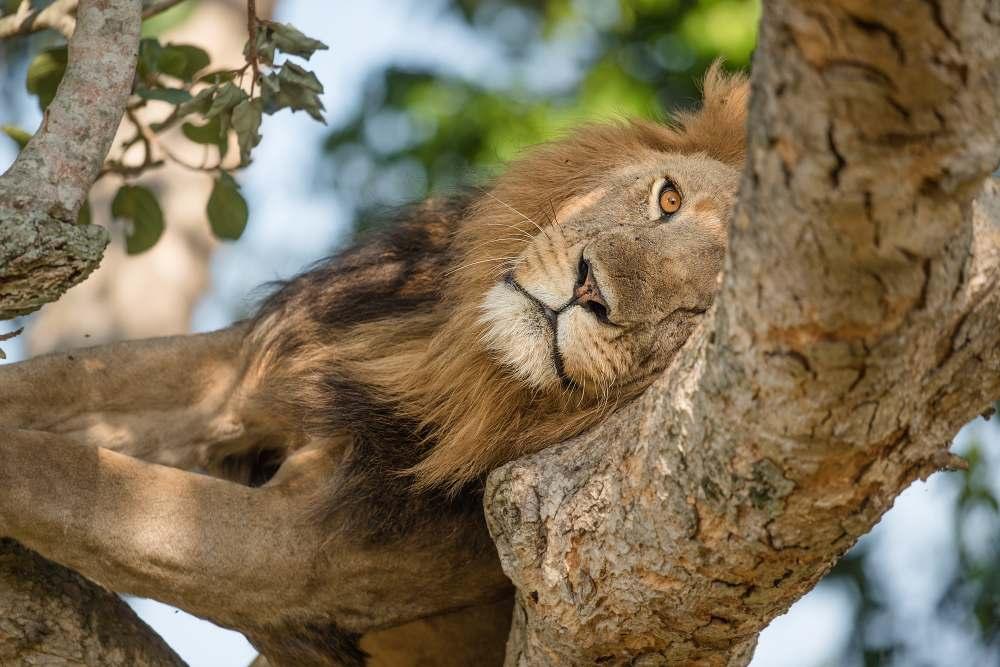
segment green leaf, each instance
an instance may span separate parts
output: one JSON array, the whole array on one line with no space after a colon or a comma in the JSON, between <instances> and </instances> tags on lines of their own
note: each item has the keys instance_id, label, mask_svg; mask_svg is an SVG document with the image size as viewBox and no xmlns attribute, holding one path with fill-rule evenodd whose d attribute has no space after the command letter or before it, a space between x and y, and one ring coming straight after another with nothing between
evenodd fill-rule
<instances>
[{"instance_id":1,"label":"green leaf","mask_svg":"<svg viewBox=\"0 0 1000 667\"><path fill-rule=\"evenodd\" d=\"M194 12L197 8L198 0L185 0L170 8L142 21L142 36L154 36L163 34L184 23ZM143 6L149 6L151 2L145 2Z\"/></svg>"},{"instance_id":2,"label":"green leaf","mask_svg":"<svg viewBox=\"0 0 1000 667\"><path fill-rule=\"evenodd\" d=\"M83 225L87 225L91 224L92 218L91 205L88 197L83 203L78 213L77 224Z\"/></svg>"},{"instance_id":3,"label":"green leaf","mask_svg":"<svg viewBox=\"0 0 1000 667\"><path fill-rule=\"evenodd\" d=\"M323 87L313 72L304 69L293 63L285 62L277 73L269 74L261 79L261 96L264 112L272 114L281 109L288 108L293 111L304 110L315 119L325 124L322 114L324 107L318 96L323 92Z\"/></svg>"},{"instance_id":4,"label":"green leaf","mask_svg":"<svg viewBox=\"0 0 1000 667\"><path fill-rule=\"evenodd\" d=\"M198 82L216 84L218 84L234 80L240 70L217 70L204 74L198 78Z\"/></svg>"},{"instance_id":5,"label":"green leaf","mask_svg":"<svg viewBox=\"0 0 1000 667\"><path fill-rule=\"evenodd\" d=\"M206 208L207 216L212 230L216 237L227 240L235 240L240 238L246 226L248 218L248 208L246 202L240 193L238 184L228 173L222 172L215 181Z\"/></svg>"},{"instance_id":6,"label":"green leaf","mask_svg":"<svg viewBox=\"0 0 1000 667\"><path fill-rule=\"evenodd\" d=\"M269 39L278 50L290 55L300 56L309 59L316 50L325 50L329 47L320 41L307 36L291 25L287 24L269 22L264 25L266 30L270 32Z\"/></svg>"},{"instance_id":7,"label":"green leaf","mask_svg":"<svg viewBox=\"0 0 1000 667\"><path fill-rule=\"evenodd\" d=\"M240 151L241 166L249 163L251 150L261 141L259 130L262 118L262 107L260 98L252 100L245 100L234 108L232 114L232 126L236 133Z\"/></svg>"},{"instance_id":8,"label":"green leaf","mask_svg":"<svg viewBox=\"0 0 1000 667\"><path fill-rule=\"evenodd\" d=\"M192 100L193 98L186 90L175 88L154 88L150 89L144 88L136 90L136 94L140 97L147 100L155 100L167 102L175 105L179 105Z\"/></svg>"},{"instance_id":9,"label":"green leaf","mask_svg":"<svg viewBox=\"0 0 1000 667\"><path fill-rule=\"evenodd\" d=\"M27 91L37 96L40 108L44 111L54 98L56 91L65 71L68 57L66 47L60 47L40 52L29 65L26 80Z\"/></svg>"},{"instance_id":10,"label":"green leaf","mask_svg":"<svg viewBox=\"0 0 1000 667\"><path fill-rule=\"evenodd\" d=\"M186 121L181 128L183 134L190 140L196 143L217 146L220 152L220 156L225 154L228 149L228 134L223 131L221 120L218 116L211 119L204 125L198 126Z\"/></svg>"},{"instance_id":11,"label":"green leaf","mask_svg":"<svg viewBox=\"0 0 1000 667\"><path fill-rule=\"evenodd\" d=\"M158 71L173 77L189 82L194 80L196 74L207 66L210 62L210 56L202 49L192 45L180 45L168 44L162 48L157 63Z\"/></svg>"},{"instance_id":12,"label":"green leaf","mask_svg":"<svg viewBox=\"0 0 1000 667\"><path fill-rule=\"evenodd\" d=\"M155 75L158 70L158 63L162 48L159 42L156 38L144 38L140 40L138 61L137 66L137 74L140 80L150 82L154 79Z\"/></svg>"},{"instance_id":13,"label":"green leaf","mask_svg":"<svg viewBox=\"0 0 1000 667\"><path fill-rule=\"evenodd\" d=\"M0 126L0 130L17 143L19 150L24 148L25 146L31 138L32 134L22 129L12 125L7 124Z\"/></svg>"},{"instance_id":14,"label":"green leaf","mask_svg":"<svg viewBox=\"0 0 1000 667\"><path fill-rule=\"evenodd\" d=\"M218 86L216 94L205 116L210 119L229 111L248 97L247 93L239 87L231 82L226 83Z\"/></svg>"},{"instance_id":15,"label":"green leaf","mask_svg":"<svg viewBox=\"0 0 1000 667\"><path fill-rule=\"evenodd\" d=\"M201 90L189 101L177 106L176 113L178 117L182 117L192 113L196 113L205 114L211 106L217 87L213 86Z\"/></svg>"},{"instance_id":16,"label":"green leaf","mask_svg":"<svg viewBox=\"0 0 1000 667\"><path fill-rule=\"evenodd\" d=\"M256 48L256 53L258 61L267 65L272 65L274 60L275 48L274 44L270 40L269 32L262 26L257 30L255 42ZM244 47L244 56L249 62L250 56L250 41L248 40Z\"/></svg>"},{"instance_id":17,"label":"green leaf","mask_svg":"<svg viewBox=\"0 0 1000 667\"><path fill-rule=\"evenodd\" d=\"M132 223L126 228L126 250L128 254L139 254L153 247L163 233L164 225L162 212L154 194L147 188L140 186L123 185L118 191L112 203L112 215L116 218L124 218Z\"/></svg>"}]
</instances>

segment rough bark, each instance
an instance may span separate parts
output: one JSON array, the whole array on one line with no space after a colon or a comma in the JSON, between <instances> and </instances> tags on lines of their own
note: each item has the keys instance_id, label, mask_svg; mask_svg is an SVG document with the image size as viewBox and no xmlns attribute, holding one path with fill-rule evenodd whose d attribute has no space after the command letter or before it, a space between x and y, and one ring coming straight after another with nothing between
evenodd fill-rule
<instances>
[{"instance_id":1,"label":"rough bark","mask_svg":"<svg viewBox=\"0 0 1000 667\"><path fill-rule=\"evenodd\" d=\"M137 56L142 3L138 0L81 0L77 14L77 27L69 43L69 64L54 100L47 110L41 126L7 172L0 177L0 320L28 313L53 300L87 276L99 264L108 236L102 228L76 224L77 214L102 165L118 127L132 85Z\"/></svg>"},{"instance_id":2,"label":"rough bark","mask_svg":"<svg viewBox=\"0 0 1000 667\"><path fill-rule=\"evenodd\" d=\"M912 0L893 2L778 0L766 4L759 47L755 57L748 162L731 234L731 250L717 306L664 377L645 395L594 432L499 469L488 480L486 512L505 570L519 590L507 665L606 664L747 664L761 628L811 588L842 554L876 522L908 484L954 462L946 450L953 433L1000 395L1000 330L995 326L1000 300L1000 187L984 182L1000 158L1000 3L981 1Z\"/></svg>"},{"instance_id":3,"label":"rough bark","mask_svg":"<svg viewBox=\"0 0 1000 667\"><path fill-rule=\"evenodd\" d=\"M151 629L142 622L118 596L96 586L64 568L55 568L45 560L8 540L0 541L0 665L66 665L120 667L183 667L183 663Z\"/></svg>"}]
</instances>

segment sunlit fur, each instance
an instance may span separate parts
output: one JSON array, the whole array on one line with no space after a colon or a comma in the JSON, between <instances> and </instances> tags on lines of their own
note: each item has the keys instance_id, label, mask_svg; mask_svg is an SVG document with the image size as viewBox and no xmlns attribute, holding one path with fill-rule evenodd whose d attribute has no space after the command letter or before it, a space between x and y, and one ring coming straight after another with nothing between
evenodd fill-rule
<instances>
[{"instance_id":1,"label":"sunlit fur","mask_svg":"<svg viewBox=\"0 0 1000 667\"><path fill-rule=\"evenodd\" d=\"M323 267L293 282L261 310L251 337L262 351L256 362L261 402L300 436L300 444L319 442L347 449L382 436L356 436L354 420L365 420L362 408L353 418L329 417L348 401L369 401L386 409L384 421L411 432L410 457L396 456L377 465L387 475L402 473L412 488L457 490L502 463L580 432L650 384L686 339L713 297L725 247L725 224L736 193L737 173L744 156L747 82L713 69L706 78L702 110L677 115L670 126L642 121L584 127L564 139L535 148L513 163L491 186L457 208L430 201L417 216L422 245L412 250L362 246L337 260L343 284L324 281ZM552 364L552 333L538 307L503 280L510 272L533 297L554 308L571 297L581 252L597 247L594 265L621 328L602 324L586 309L574 306L559 316L557 341L568 381L561 381ZM670 223L650 220L647 195L653 180L675 169L683 175L682 238L670 236ZM401 307L358 318L354 309L370 307L364 300L344 301L357 286L386 285Z\"/></svg>"}]
</instances>

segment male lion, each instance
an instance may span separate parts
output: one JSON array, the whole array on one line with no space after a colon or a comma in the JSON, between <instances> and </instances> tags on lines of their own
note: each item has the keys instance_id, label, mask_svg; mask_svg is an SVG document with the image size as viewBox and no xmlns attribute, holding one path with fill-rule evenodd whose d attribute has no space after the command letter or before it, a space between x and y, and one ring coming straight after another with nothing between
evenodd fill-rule
<instances>
[{"instance_id":1,"label":"male lion","mask_svg":"<svg viewBox=\"0 0 1000 667\"><path fill-rule=\"evenodd\" d=\"M586 127L515 162L484 194L426 203L413 209L390 230L350 248L282 285L250 320L211 334L124 343L46 356L0 368L0 534L9 536L115 590L159 599L243 632L275 665L364 664L366 651L377 664L474 664L502 658L512 595L486 530L481 509L483 476L506 461L577 434L641 391L667 366L713 300L725 254L727 228L744 152L747 82L715 68L706 78L704 107L668 126L640 122Z\"/></svg>"}]
</instances>

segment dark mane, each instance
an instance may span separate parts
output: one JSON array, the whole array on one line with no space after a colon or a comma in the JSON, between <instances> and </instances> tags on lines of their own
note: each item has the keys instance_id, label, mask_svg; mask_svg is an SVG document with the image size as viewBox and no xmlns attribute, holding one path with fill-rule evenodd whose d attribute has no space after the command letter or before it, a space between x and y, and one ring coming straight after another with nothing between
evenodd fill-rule
<instances>
[{"instance_id":1,"label":"dark mane","mask_svg":"<svg viewBox=\"0 0 1000 667\"><path fill-rule=\"evenodd\" d=\"M342 328L377 319L397 316L429 305L441 297L441 277L452 260L451 238L460 221L465 215L472 200L471 193L464 192L445 199L435 199L395 210L394 220L379 231L370 232L348 247L316 262L292 279L270 283L273 291L260 305L253 319L255 325L267 317L297 306L305 306L313 319L324 326Z\"/></svg>"}]
</instances>

